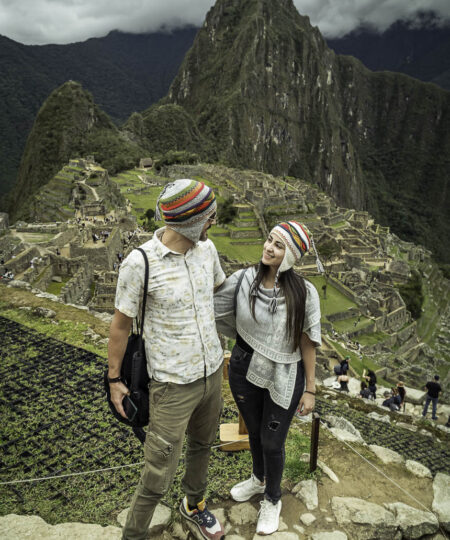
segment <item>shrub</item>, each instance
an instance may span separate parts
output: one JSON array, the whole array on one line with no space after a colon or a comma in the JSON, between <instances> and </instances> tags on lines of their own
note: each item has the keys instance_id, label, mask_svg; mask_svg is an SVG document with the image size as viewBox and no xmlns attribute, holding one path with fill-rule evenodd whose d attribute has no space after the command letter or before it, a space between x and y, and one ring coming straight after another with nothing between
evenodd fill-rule
<instances>
[{"instance_id":1,"label":"shrub","mask_svg":"<svg viewBox=\"0 0 450 540\"><path fill-rule=\"evenodd\" d=\"M406 307L410 312L413 318L416 320L420 318L422 313L422 307L424 299L422 288L422 278L420 274L417 270L413 270L406 284L399 286L398 290L405 303Z\"/></svg>"},{"instance_id":2,"label":"shrub","mask_svg":"<svg viewBox=\"0 0 450 540\"><path fill-rule=\"evenodd\" d=\"M232 222L237 215L237 209L234 205L234 200L230 197L223 202L218 205L218 213L219 219L221 224L227 224Z\"/></svg>"}]
</instances>

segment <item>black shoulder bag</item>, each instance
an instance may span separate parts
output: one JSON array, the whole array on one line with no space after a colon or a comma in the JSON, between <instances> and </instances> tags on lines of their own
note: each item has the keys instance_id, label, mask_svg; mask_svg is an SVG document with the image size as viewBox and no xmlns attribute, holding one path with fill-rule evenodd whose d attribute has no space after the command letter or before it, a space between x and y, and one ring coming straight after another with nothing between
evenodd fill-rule
<instances>
[{"instance_id":1,"label":"black shoulder bag","mask_svg":"<svg viewBox=\"0 0 450 540\"><path fill-rule=\"evenodd\" d=\"M116 419L134 428L138 428L146 426L149 421L149 384L150 380L148 375L146 358L143 335L144 321L148 288L149 268L148 259L143 249L137 248L142 254L145 262L144 292L142 303L142 312L140 321L136 320L136 326L139 333L132 332L128 339L127 347L122 362L120 377L125 385L130 389L130 396L125 396L123 404L127 419L120 415L111 400L110 389L110 385L108 381L108 369L104 374L104 384L108 403L112 412Z\"/></svg>"}]
</instances>

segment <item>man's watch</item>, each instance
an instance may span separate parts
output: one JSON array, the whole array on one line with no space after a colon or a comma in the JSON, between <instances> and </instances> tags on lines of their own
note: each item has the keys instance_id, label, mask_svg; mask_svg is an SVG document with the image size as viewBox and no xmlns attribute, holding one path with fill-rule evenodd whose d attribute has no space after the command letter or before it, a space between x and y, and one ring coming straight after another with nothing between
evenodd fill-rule
<instances>
[{"instance_id":1,"label":"man's watch","mask_svg":"<svg viewBox=\"0 0 450 540\"><path fill-rule=\"evenodd\" d=\"M107 378L109 383L113 383L124 382L122 378L123 377L110 377L108 376Z\"/></svg>"}]
</instances>

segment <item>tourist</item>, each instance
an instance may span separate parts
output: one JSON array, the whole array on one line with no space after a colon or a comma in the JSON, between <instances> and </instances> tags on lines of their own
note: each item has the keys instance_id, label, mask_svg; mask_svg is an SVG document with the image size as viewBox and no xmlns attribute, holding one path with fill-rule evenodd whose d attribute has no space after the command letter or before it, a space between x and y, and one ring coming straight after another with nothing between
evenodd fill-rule
<instances>
[{"instance_id":1,"label":"tourist","mask_svg":"<svg viewBox=\"0 0 450 540\"><path fill-rule=\"evenodd\" d=\"M367 388L367 383L364 381L362 381L359 395L362 398L367 399L371 399L372 395L372 394L368 387Z\"/></svg>"},{"instance_id":2,"label":"tourist","mask_svg":"<svg viewBox=\"0 0 450 540\"><path fill-rule=\"evenodd\" d=\"M347 375L340 375L337 380L339 384L340 385L338 389L341 391L347 392L348 394L349 390L348 386L349 378Z\"/></svg>"},{"instance_id":3,"label":"tourist","mask_svg":"<svg viewBox=\"0 0 450 540\"><path fill-rule=\"evenodd\" d=\"M402 381L398 381L397 383L397 387L398 393L401 399L400 408L401 411L402 409L404 413L405 409L405 404L406 390L403 382Z\"/></svg>"},{"instance_id":4,"label":"tourist","mask_svg":"<svg viewBox=\"0 0 450 540\"><path fill-rule=\"evenodd\" d=\"M424 419L427 413L430 402L432 403L432 419L437 421L437 414L436 416L439 393L443 390L442 389L439 383L440 378L438 374L434 376L434 381L428 381L425 386L425 390L427 390L426 401L423 410L422 415Z\"/></svg>"},{"instance_id":5,"label":"tourist","mask_svg":"<svg viewBox=\"0 0 450 540\"><path fill-rule=\"evenodd\" d=\"M400 410L401 398L396 387L392 387L394 388L391 388L391 392L385 392L385 398L387 398L383 401L382 406L388 407L391 411L395 412Z\"/></svg>"},{"instance_id":6,"label":"tourist","mask_svg":"<svg viewBox=\"0 0 450 540\"><path fill-rule=\"evenodd\" d=\"M147 254L150 268L148 301L144 327L145 350L151 382L150 387L150 421L146 435L144 455L144 466L123 531L123 540L140 540L145 538L156 506L169 489L176 471L186 431L188 435L185 456L185 473L181 484L186 495L180 505L181 516L195 524L203 538L218 540L225 536L221 524L208 509L204 500L210 449L216 437L222 402L221 390L223 355L215 325L213 309L213 292L225 279L214 244L208 239L207 231L215 221L217 205L213 191L203 183L192 180L184 179L167 184L159 198L165 226L155 232L152 239L141 246ZM143 286L145 266L142 254L134 249L123 263L118 278L114 315L111 325L108 351L111 398L118 412L125 417L122 401L128 390L120 378L121 363L134 317L138 315Z\"/></svg>"},{"instance_id":7,"label":"tourist","mask_svg":"<svg viewBox=\"0 0 450 540\"><path fill-rule=\"evenodd\" d=\"M334 371L337 376L342 375L346 375L349 368L350 356L346 356L343 360L339 362L339 365L334 366Z\"/></svg>"},{"instance_id":8,"label":"tourist","mask_svg":"<svg viewBox=\"0 0 450 540\"><path fill-rule=\"evenodd\" d=\"M368 374L366 376L365 374L365 369L363 373L363 377L368 383L368 387L373 396L373 399L376 399L376 395L377 385L376 387L377 382L377 378L375 372L371 370L368 370Z\"/></svg>"},{"instance_id":9,"label":"tourist","mask_svg":"<svg viewBox=\"0 0 450 540\"><path fill-rule=\"evenodd\" d=\"M238 332L229 365L229 382L232 393L248 429L253 466L251 477L231 488L231 498L240 502L248 500L255 494L264 494L256 529L257 534L270 534L278 530L281 507L281 481L284 465L284 444L291 421L296 410L303 416L313 412L315 400L315 347L321 344L319 295L313 285L294 272L293 267L310 248L310 240L304 227L296 222L290 221L275 225L265 242L261 261L255 266L245 270L235 301L235 292L242 270L231 275L215 295L215 310L218 330L230 336Z\"/></svg>"}]
</instances>

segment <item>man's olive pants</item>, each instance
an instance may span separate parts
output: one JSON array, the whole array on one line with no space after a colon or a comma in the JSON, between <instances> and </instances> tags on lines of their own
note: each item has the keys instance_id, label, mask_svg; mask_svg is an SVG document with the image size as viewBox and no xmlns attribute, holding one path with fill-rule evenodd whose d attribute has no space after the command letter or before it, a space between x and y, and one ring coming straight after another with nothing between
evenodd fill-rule
<instances>
[{"instance_id":1,"label":"man's olive pants","mask_svg":"<svg viewBox=\"0 0 450 540\"><path fill-rule=\"evenodd\" d=\"M143 540L147 538L148 530L154 511L159 501L171 485L179 460L185 435L187 431L186 466L182 486L190 505L194 506L203 499L206 487L210 448L215 439L222 406L221 384L222 380L222 365L214 374L185 385L152 381L150 385L150 420L144 447L145 464L134 496L123 532L123 540Z\"/></svg>"}]
</instances>

